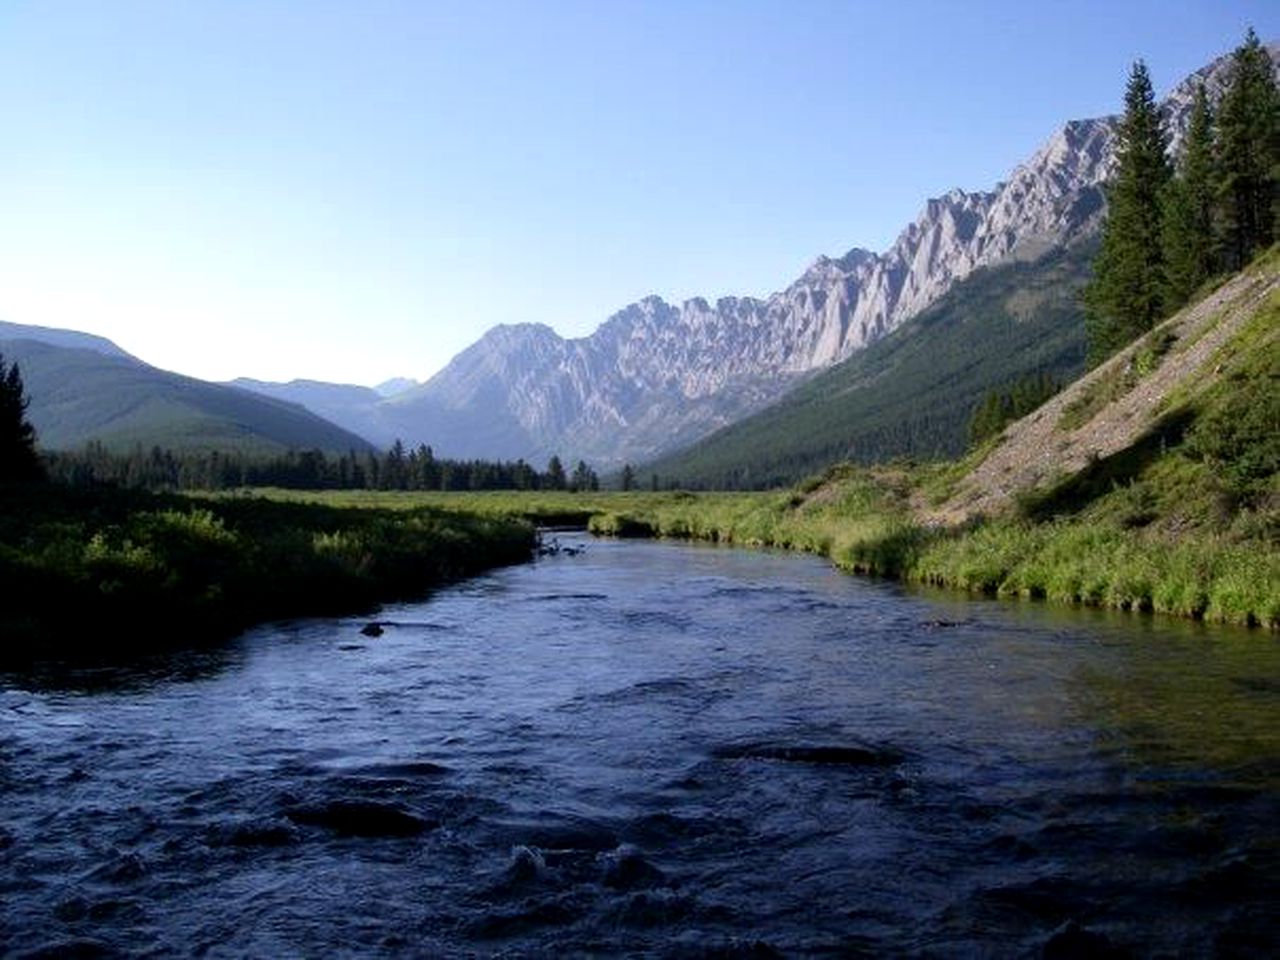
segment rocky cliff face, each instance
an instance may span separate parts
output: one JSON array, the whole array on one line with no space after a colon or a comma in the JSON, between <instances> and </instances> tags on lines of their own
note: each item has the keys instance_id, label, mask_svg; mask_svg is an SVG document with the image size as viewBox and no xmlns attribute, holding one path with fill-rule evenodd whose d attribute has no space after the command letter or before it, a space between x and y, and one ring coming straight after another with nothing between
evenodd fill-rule
<instances>
[{"instance_id":1,"label":"rocky cliff face","mask_svg":"<svg viewBox=\"0 0 1280 960\"><path fill-rule=\"evenodd\" d=\"M928 201L918 216L881 255L857 248L837 259L821 257L789 287L765 299L728 297L712 303L697 297L677 307L653 296L620 310L587 338L565 340L541 325L500 326L490 331L423 386L385 401L386 422L407 441L430 443L445 456L545 459L552 452L604 466L640 461L692 441L775 400L800 377L844 359L922 311L973 270L1015 258L1031 258L1097 230L1104 207L1102 186L1113 164L1115 118L1069 121L991 192L954 191ZM1215 93L1224 85L1228 58L1222 58L1181 83L1165 102L1175 144L1180 139L1196 84L1203 82ZM1280 45L1272 45L1273 57L1280 63Z\"/></svg>"}]
</instances>

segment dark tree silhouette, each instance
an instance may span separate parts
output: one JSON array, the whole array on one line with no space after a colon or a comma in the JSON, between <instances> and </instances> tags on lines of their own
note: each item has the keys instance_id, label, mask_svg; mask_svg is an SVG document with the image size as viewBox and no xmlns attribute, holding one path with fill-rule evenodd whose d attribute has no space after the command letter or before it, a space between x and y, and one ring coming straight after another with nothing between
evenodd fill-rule
<instances>
[{"instance_id":1,"label":"dark tree silhouette","mask_svg":"<svg viewBox=\"0 0 1280 960\"><path fill-rule=\"evenodd\" d=\"M25 416L28 404L17 362L7 367L0 353L0 483L27 482L41 478L42 472L40 461L35 449L35 431Z\"/></svg>"}]
</instances>

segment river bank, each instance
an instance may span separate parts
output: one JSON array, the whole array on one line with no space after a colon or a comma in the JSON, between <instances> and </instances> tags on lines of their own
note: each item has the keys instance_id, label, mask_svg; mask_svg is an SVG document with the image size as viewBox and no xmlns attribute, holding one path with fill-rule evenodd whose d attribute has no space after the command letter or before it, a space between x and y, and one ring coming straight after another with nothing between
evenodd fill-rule
<instances>
[{"instance_id":1,"label":"river bank","mask_svg":"<svg viewBox=\"0 0 1280 960\"><path fill-rule=\"evenodd\" d=\"M1248 513L1212 532L1197 527L1180 533L1133 512L1156 509L1140 488L1117 488L1081 516L1035 519L1041 504L1027 503L1024 512L952 527L922 523L913 512L912 501L932 483L945 482L939 471L837 468L815 481L784 493L739 498L721 495L670 500L650 508L603 511L592 518L589 529L597 535L671 537L799 550L819 554L849 572L953 588L979 594L1042 599L1060 603L1156 613L1223 623L1280 628L1280 554L1263 521Z\"/></svg>"},{"instance_id":2,"label":"river bank","mask_svg":"<svg viewBox=\"0 0 1280 960\"><path fill-rule=\"evenodd\" d=\"M13 661L66 654L111 655L127 649L178 646L231 636L248 626L273 619L363 612L383 601L416 596L436 584L532 557L537 540L533 525L513 517L483 516L419 505L408 510L348 509L317 503L286 503L260 497L200 498L111 490L75 491L51 485L0 489L0 660Z\"/></svg>"},{"instance_id":3,"label":"river bank","mask_svg":"<svg viewBox=\"0 0 1280 960\"><path fill-rule=\"evenodd\" d=\"M1162 614L1187 619L1280 629L1280 557L1267 507L1227 510L1207 465L1169 461L1144 478L1119 484L1103 469L1077 483L1025 499L1017 512L949 527L928 522L920 505L947 495L965 464L932 464L870 468L842 466L789 490L769 492L513 492L443 493L254 491L272 499L396 511L423 507L525 519L540 525L582 523L596 536L665 538L794 550L821 555L846 572L946 587L970 593Z\"/></svg>"}]
</instances>

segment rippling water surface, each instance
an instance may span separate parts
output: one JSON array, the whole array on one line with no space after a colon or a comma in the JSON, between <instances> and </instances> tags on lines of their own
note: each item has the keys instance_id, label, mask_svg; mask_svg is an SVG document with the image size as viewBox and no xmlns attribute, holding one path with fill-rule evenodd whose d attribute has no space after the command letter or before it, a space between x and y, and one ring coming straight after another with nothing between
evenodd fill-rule
<instances>
[{"instance_id":1,"label":"rippling water surface","mask_svg":"<svg viewBox=\"0 0 1280 960\"><path fill-rule=\"evenodd\" d=\"M10 954L308 956L804 956L1259 955L1275 954L1280 851L1280 650L1271 635L914 593L836 574L815 558L651 543L590 541L585 552L500 571L381 614L393 623L380 638L361 636L362 620L312 621L262 628L213 653L175 655L120 669L50 671L0 677L0 942Z\"/></svg>"}]
</instances>

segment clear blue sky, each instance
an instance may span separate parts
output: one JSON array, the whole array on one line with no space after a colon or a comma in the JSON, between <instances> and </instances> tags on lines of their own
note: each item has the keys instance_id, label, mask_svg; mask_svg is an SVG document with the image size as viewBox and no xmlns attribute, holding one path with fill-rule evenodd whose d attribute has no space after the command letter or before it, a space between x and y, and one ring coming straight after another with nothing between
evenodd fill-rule
<instances>
[{"instance_id":1,"label":"clear blue sky","mask_svg":"<svg viewBox=\"0 0 1280 960\"><path fill-rule=\"evenodd\" d=\"M1159 92L1238 42L1250 23L1265 40L1280 35L1280 3L1269 2L816 2L430 2L215 0L0 0L0 319L89 330L110 337L151 363L203 377L312 378L371 383L396 374L425 378L494 323L536 321L578 337L639 296L765 295L788 284L816 255L887 246L926 200L953 187L987 189L1036 148L1062 120L1115 112L1132 59L1146 57Z\"/></svg>"}]
</instances>

